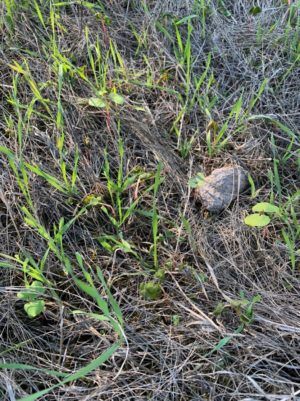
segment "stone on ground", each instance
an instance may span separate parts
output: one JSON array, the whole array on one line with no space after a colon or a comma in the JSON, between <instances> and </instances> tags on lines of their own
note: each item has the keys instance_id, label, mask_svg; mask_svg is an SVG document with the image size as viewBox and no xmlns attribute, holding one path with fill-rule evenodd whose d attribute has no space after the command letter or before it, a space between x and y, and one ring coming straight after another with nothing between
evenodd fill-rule
<instances>
[{"instance_id":1,"label":"stone on ground","mask_svg":"<svg viewBox=\"0 0 300 401\"><path fill-rule=\"evenodd\" d=\"M214 170L211 174L205 178L205 182L201 187L196 190L196 199L199 199L206 210L215 213L219 213L230 205L232 201L236 199L240 193L244 191L249 185L247 174L241 167L235 166L233 167L225 167Z\"/></svg>"}]
</instances>

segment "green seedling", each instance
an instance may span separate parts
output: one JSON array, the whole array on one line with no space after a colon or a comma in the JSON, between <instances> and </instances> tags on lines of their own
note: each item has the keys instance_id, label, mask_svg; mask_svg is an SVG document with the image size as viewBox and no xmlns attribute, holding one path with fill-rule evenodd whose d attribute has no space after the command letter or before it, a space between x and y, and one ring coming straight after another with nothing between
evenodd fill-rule
<instances>
[{"instance_id":1,"label":"green seedling","mask_svg":"<svg viewBox=\"0 0 300 401\"><path fill-rule=\"evenodd\" d=\"M105 150L105 160L103 174L106 180L106 185L110 199L111 208L104 204L101 209L108 218L118 234L121 234L121 228L134 214L140 201L145 194L151 191L153 184L149 186L138 194L134 199L130 199L129 204L127 193L130 188L148 181L149 179L153 178L153 173L148 173L140 169L134 168L125 175L124 160L124 147L121 137L118 143L119 159L119 163L115 178L113 175L107 152Z\"/></svg>"},{"instance_id":2,"label":"green seedling","mask_svg":"<svg viewBox=\"0 0 300 401\"><path fill-rule=\"evenodd\" d=\"M195 0L193 7L193 12L194 10L197 14L199 19L200 19L202 30L201 28L202 37L205 38L206 34L206 27L207 23L206 21L208 16L209 16L211 0Z\"/></svg>"},{"instance_id":3,"label":"green seedling","mask_svg":"<svg viewBox=\"0 0 300 401\"><path fill-rule=\"evenodd\" d=\"M45 85L44 83L37 83L33 77L29 68L28 64L26 60L24 60L23 65L19 64L16 60L14 63L9 65L12 70L23 76L25 80L28 84L30 88L32 93L34 96L36 101L40 102L43 106L45 110L50 117L53 117L51 110L49 106L50 101L49 99L44 97L42 93Z\"/></svg>"},{"instance_id":4,"label":"green seedling","mask_svg":"<svg viewBox=\"0 0 300 401\"><path fill-rule=\"evenodd\" d=\"M150 300L157 300L161 298L162 292L162 283L164 282L165 278L165 272L163 269L159 269L155 272L154 276L154 280L152 280L145 282L140 285L140 292L143 298Z\"/></svg>"},{"instance_id":5,"label":"green seedling","mask_svg":"<svg viewBox=\"0 0 300 401\"><path fill-rule=\"evenodd\" d=\"M232 15L228 8L226 6L226 2L223 0L217 0L217 4L220 11L225 17L230 18Z\"/></svg>"},{"instance_id":6,"label":"green seedling","mask_svg":"<svg viewBox=\"0 0 300 401\"><path fill-rule=\"evenodd\" d=\"M86 264L82 256L76 252L75 258L71 259L66 253L64 247L64 236L76 220L85 212L87 207L82 208L73 219L66 223L62 217L58 225L53 227L52 236L33 214L23 206L22 211L24 215L24 222L37 231L47 246L46 256L50 253L57 258L63 267L65 274L69 276L81 292L94 301L96 313L91 313L80 310L72 310L72 314L79 314L108 323L116 334L115 341L112 346L106 348L100 355L85 366L79 369L75 373L69 374L62 374L56 371L44 369L40 370L55 377L64 377L61 381L43 390L37 392L30 395L30 400L34 401L47 394L53 390L67 383L83 378L108 360L117 349L122 345L125 336L123 329L124 324L121 311L116 301L113 297L104 278L102 271L97 266L96 271ZM37 316L44 311L45 305L41 297L45 290L42 282L36 279L32 284L27 286L25 290L20 292L18 297L26 302L24 309L30 318ZM38 268L30 256L23 263L23 271L28 275L30 271L33 275L36 269L42 277L41 269ZM11 364L1 363L0 368L4 369L23 370L38 370L33 366L15 363ZM74 271L76 261L81 270L82 278ZM9 261L20 263L20 259L8 256ZM98 291L99 284L98 279L103 287L101 293ZM35 269L29 268L29 262L35 264ZM7 263L0 263L0 267L11 266ZM44 263L47 257L43 257Z\"/></svg>"},{"instance_id":7,"label":"green seedling","mask_svg":"<svg viewBox=\"0 0 300 401\"><path fill-rule=\"evenodd\" d=\"M293 271L296 266L297 248L300 235L300 231L299 216L296 210L295 206L299 201L300 195L300 191L297 191L293 196L289 196L287 201L279 207L272 203L266 202L257 203L252 209L253 213L247 216L244 220L245 224L251 227L258 227L258 228L267 226L270 222L276 220L284 226L281 231L281 235L288 250Z\"/></svg>"},{"instance_id":8,"label":"green seedling","mask_svg":"<svg viewBox=\"0 0 300 401\"><path fill-rule=\"evenodd\" d=\"M220 340L217 344L206 356L209 356L215 352L221 350L225 346L231 341L235 334L239 334L243 332L243 330L253 322L254 318L254 308L255 304L261 301L261 296L257 295L253 296L250 300L246 298L242 291L240 294L240 299L233 300L228 298L226 302L221 302L215 307L214 314L216 317L221 316L226 309L232 309L236 314L239 318L240 324L233 334L225 337Z\"/></svg>"},{"instance_id":9,"label":"green seedling","mask_svg":"<svg viewBox=\"0 0 300 401\"><path fill-rule=\"evenodd\" d=\"M143 298L154 301L159 299L161 297L162 293L162 288L160 283L155 281L148 281L146 282L141 284L140 287L140 292Z\"/></svg>"},{"instance_id":10,"label":"green seedling","mask_svg":"<svg viewBox=\"0 0 300 401\"><path fill-rule=\"evenodd\" d=\"M213 112L212 107L205 107L205 113L210 120L207 126L206 133L206 142L209 156L211 157L220 152L227 144L231 138L242 131L245 127L246 122L252 119L251 113L254 107L260 99L267 86L269 79L264 79L257 91L252 97L249 102L249 106L247 108L243 107L244 98L242 94L239 98L232 106L228 116L222 124L215 121L212 117Z\"/></svg>"},{"instance_id":11,"label":"green seedling","mask_svg":"<svg viewBox=\"0 0 300 401\"><path fill-rule=\"evenodd\" d=\"M119 94L114 92L112 92L108 94L101 94L100 93L98 97L92 97L86 100L81 100L81 104L87 102L88 105L95 108L108 108L111 102L115 103L117 105L123 105L125 102L125 98Z\"/></svg>"},{"instance_id":12,"label":"green seedling","mask_svg":"<svg viewBox=\"0 0 300 401\"><path fill-rule=\"evenodd\" d=\"M105 249L110 253L113 253L119 250L120 251L124 252L125 254L129 254L134 255L136 259L140 260L140 258L138 254L135 249L134 245L131 244L127 241L123 239L118 236L110 235L103 235L97 238L101 246Z\"/></svg>"},{"instance_id":13,"label":"green seedling","mask_svg":"<svg viewBox=\"0 0 300 401\"><path fill-rule=\"evenodd\" d=\"M159 269L155 272L154 276L158 281L159 279L160 284L161 283L164 281L165 277L165 273L164 269Z\"/></svg>"},{"instance_id":14,"label":"green seedling","mask_svg":"<svg viewBox=\"0 0 300 401\"><path fill-rule=\"evenodd\" d=\"M45 293L45 289L42 283L38 281L33 281L31 285L29 285L22 291L18 292L17 297L22 300L26 301L24 305L24 309L27 314L29 318L34 318L38 316L45 311L45 302L40 297Z\"/></svg>"},{"instance_id":15,"label":"green seedling","mask_svg":"<svg viewBox=\"0 0 300 401\"><path fill-rule=\"evenodd\" d=\"M276 206L270 203L266 202L261 202L252 207L252 211L255 213L249 215L244 219L244 223L249 226L254 227L264 227L270 223L271 219L270 215L279 215L280 213L280 209Z\"/></svg>"},{"instance_id":16,"label":"green seedling","mask_svg":"<svg viewBox=\"0 0 300 401\"><path fill-rule=\"evenodd\" d=\"M200 18L198 14L192 14L179 20L172 18L171 23L172 31L170 32L164 27L162 23L158 23L158 27L164 34L172 44L175 57L181 73L180 76L182 80L182 93L176 93L179 107L179 111L172 125L171 131L175 133L177 138L177 148L182 156L186 158L192 146L194 140L193 136L190 138L184 138L182 133L184 125L184 120L198 103L202 111L210 104L207 96L209 88L214 81L213 74L209 74L211 62L211 54L208 55L203 73L199 76L193 75L193 66L194 58L192 52L192 36L194 29L192 20ZM200 0L200 4L201 20L205 19L205 12L204 1ZM199 11L198 6L195 11ZM205 32L205 23L203 28Z\"/></svg>"},{"instance_id":17,"label":"green seedling","mask_svg":"<svg viewBox=\"0 0 300 401\"><path fill-rule=\"evenodd\" d=\"M242 292L239 297L241 298L236 300L228 299L226 303L220 302L214 310L214 316L221 316L223 312L227 309L233 309L239 318L241 323L246 326L253 322L254 315L254 311L253 309L255 304L261 301L261 295L255 295L252 299L248 300Z\"/></svg>"},{"instance_id":18,"label":"green seedling","mask_svg":"<svg viewBox=\"0 0 300 401\"><path fill-rule=\"evenodd\" d=\"M175 327L179 326L180 322L180 316L178 315L172 315L171 320L173 326Z\"/></svg>"},{"instance_id":19,"label":"green seedling","mask_svg":"<svg viewBox=\"0 0 300 401\"><path fill-rule=\"evenodd\" d=\"M4 0L6 11L5 19L11 33L14 31L15 23L15 19L14 17L17 5L16 0Z\"/></svg>"},{"instance_id":20,"label":"green seedling","mask_svg":"<svg viewBox=\"0 0 300 401\"><path fill-rule=\"evenodd\" d=\"M232 136L236 134L240 130L243 119L243 111L242 107L243 101L243 97L241 96L233 105L230 111L228 116L222 124L221 126L215 121L211 118L211 112L206 108L206 113L210 120L206 130L206 138L208 153L210 157L219 152L224 148ZM233 133L229 136L228 132L230 124L233 128Z\"/></svg>"}]
</instances>

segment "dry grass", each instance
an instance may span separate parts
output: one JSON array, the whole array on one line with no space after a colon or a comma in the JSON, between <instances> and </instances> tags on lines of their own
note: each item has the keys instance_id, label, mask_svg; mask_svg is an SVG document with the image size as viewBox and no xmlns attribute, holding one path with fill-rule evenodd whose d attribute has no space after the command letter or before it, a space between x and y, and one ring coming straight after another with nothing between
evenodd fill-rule
<instances>
[{"instance_id":1,"label":"dry grass","mask_svg":"<svg viewBox=\"0 0 300 401\"><path fill-rule=\"evenodd\" d=\"M78 145L79 156L77 192L65 195L31 172L29 187L36 219L52 234L62 216L67 222L77 213L88 194L98 195L108 185L103 175L106 148L112 176L116 177L120 160L119 137L124 145L123 174L139 169L153 175L148 181L133 183L121 196L126 207L141 195L141 201L119 232L100 207L92 207L74 223L64 237L64 249L71 261L77 251L94 270L99 265L122 311L126 339L110 359L84 377L59 387L39 399L46 401L147 400L205 400L284 401L300 399L300 317L299 252L296 256L296 269L292 270L288 248L280 235L285 223L276 221L261 231L244 225L243 219L256 201L273 199L275 204L284 205L299 188L299 31L300 2L264 1L261 13L252 17L248 1L186 0L136 1L102 0L105 12L69 1L69 6L55 7L55 34L60 56L82 70L89 83L76 71L65 73L61 96L63 108L65 141L63 156L70 177ZM61 181L61 157L57 146L60 130L57 125L58 78L54 64L63 61L54 54L49 9L51 1L36 1L46 24L44 28L33 2L15 2L13 26L6 16L5 0L0 2L0 145L12 150L20 160L35 164ZM92 299L83 293L63 271L63 263L51 251L45 263L45 275L59 296L59 302L47 291L45 313L34 319L27 318L17 294L24 286L24 276L19 267L1 268L0 333L0 363L14 362L70 373L86 365L115 342L116 333L103 322L70 313L76 308L94 313L97 309ZM30 255L39 262L48 246L35 229L25 224L21 207L27 203L4 154L0 154L0 215L1 255ZM255 200L248 191L220 215L208 215L194 199L187 179L200 171L209 174L214 168L237 164L248 170L259 192ZM0 370L0 399L14 401L58 383L58 379L41 370L7 369ZM103 55L108 91L114 88L127 99L124 105L112 105L108 110L91 108L79 100L93 96L89 82L94 82L93 70L88 56L87 27L90 47L97 46L97 37ZM209 157L207 142L208 109L212 119L222 126L238 98L243 94L243 111L248 110L265 78L269 81L239 129L232 120L228 125L226 145ZM159 213L158 261L165 274L159 299L151 301L142 298L139 284L153 279L153 221L153 201ZM187 65L180 62L171 43L176 41L173 21L195 14L199 15L189 20L194 28L191 37L191 83L186 74ZM139 257L118 249L110 252L102 248L96 238L102 235L121 237L133 245ZM241 330L241 310L230 303L244 297L250 301L256 294L262 297L254 306L254 319ZM189 105L178 124L180 136L172 128L185 103L195 92L194 78L204 73L210 53L211 61L209 72L194 104ZM32 114L25 116L34 97L29 81L10 67L15 62L28 67L32 78L38 85L47 105L39 98L32 106ZM163 162L163 180L154 201L151 187L158 162ZM108 55L110 41L116 45L123 63L122 67ZM17 76L18 113L13 103L13 77ZM227 304L222 314L216 317L214 311L219 303ZM180 27L183 43L188 36L185 23ZM299 218L299 195L294 204L295 214ZM299 225L288 217L292 229L299 232ZM274 122L258 117L250 121L249 116L268 116ZM111 200L104 194L105 204L112 210ZM215 349L221 339L228 338L220 349ZM183 154L183 144L190 144L190 150ZM103 286L95 281L97 287L103 295ZM23 136L18 138L18 122ZM278 162L278 173L274 166L275 158ZM79 268L75 275L82 277Z\"/></svg>"}]
</instances>

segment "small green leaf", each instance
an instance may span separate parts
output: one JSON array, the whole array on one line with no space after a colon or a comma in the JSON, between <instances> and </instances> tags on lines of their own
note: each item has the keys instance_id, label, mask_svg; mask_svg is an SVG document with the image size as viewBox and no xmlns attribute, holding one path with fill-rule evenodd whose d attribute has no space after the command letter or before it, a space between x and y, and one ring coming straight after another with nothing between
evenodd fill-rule
<instances>
[{"instance_id":1,"label":"small green leaf","mask_svg":"<svg viewBox=\"0 0 300 401\"><path fill-rule=\"evenodd\" d=\"M230 306L234 308L240 308L249 304L249 301L246 299L239 299L233 300L233 298L230 302Z\"/></svg>"},{"instance_id":2,"label":"small green leaf","mask_svg":"<svg viewBox=\"0 0 300 401\"><path fill-rule=\"evenodd\" d=\"M82 203L86 206L97 206L102 204L102 198L101 196L97 196L94 194L89 194L83 198Z\"/></svg>"},{"instance_id":3,"label":"small green leaf","mask_svg":"<svg viewBox=\"0 0 300 401\"><path fill-rule=\"evenodd\" d=\"M189 180L189 186L192 188L199 188L205 184L205 176L201 173L197 173L197 175Z\"/></svg>"},{"instance_id":4,"label":"small green leaf","mask_svg":"<svg viewBox=\"0 0 300 401\"><path fill-rule=\"evenodd\" d=\"M102 98L92 97L93 98L89 98L88 103L90 106L98 108L104 108L106 107L106 103Z\"/></svg>"},{"instance_id":5,"label":"small green leaf","mask_svg":"<svg viewBox=\"0 0 300 401\"><path fill-rule=\"evenodd\" d=\"M215 308L213 312L214 316L218 316L217 317L221 315L226 305L224 303L220 302L219 302Z\"/></svg>"},{"instance_id":6,"label":"small green leaf","mask_svg":"<svg viewBox=\"0 0 300 401\"><path fill-rule=\"evenodd\" d=\"M262 298L261 295L257 294L259 295L256 295L253 297L251 302L254 304L255 303L261 302Z\"/></svg>"},{"instance_id":7,"label":"small green leaf","mask_svg":"<svg viewBox=\"0 0 300 401\"><path fill-rule=\"evenodd\" d=\"M255 7L252 7L249 11L250 14L254 16L259 15L257 14L261 13L262 10L261 7L257 6L253 6Z\"/></svg>"},{"instance_id":8,"label":"small green leaf","mask_svg":"<svg viewBox=\"0 0 300 401\"><path fill-rule=\"evenodd\" d=\"M123 105L125 102L125 101L124 97L116 93L112 92L109 95L110 100L119 105Z\"/></svg>"},{"instance_id":9,"label":"small green leaf","mask_svg":"<svg viewBox=\"0 0 300 401\"><path fill-rule=\"evenodd\" d=\"M249 215L244 219L244 223L249 226L254 227L263 227L269 224L270 222L270 218L269 216L257 213Z\"/></svg>"},{"instance_id":10,"label":"small green leaf","mask_svg":"<svg viewBox=\"0 0 300 401\"><path fill-rule=\"evenodd\" d=\"M38 301L30 302L29 302L24 305L24 309L29 317L32 318L33 318L39 315L44 312L45 308L45 302L42 300L36 300Z\"/></svg>"},{"instance_id":11,"label":"small green leaf","mask_svg":"<svg viewBox=\"0 0 300 401\"><path fill-rule=\"evenodd\" d=\"M257 203L256 205L252 207L252 211L254 212L261 213L279 213L280 209L276 206L270 203L266 202L260 202L262 203Z\"/></svg>"},{"instance_id":12,"label":"small green leaf","mask_svg":"<svg viewBox=\"0 0 300 401\"><path fill-rule=\"evenodd\" d=\"M165 271L162 269L158 269L154 275L154 277L158 279L161 282L163 282L165 278Z\"/></svg>"},{"instance_id":13,"label":"small green leaf","mask_svg":"<svg viewBox=\"0 0 300 401\"><path fill-rule=\"evenodd\" d=\"M142 283L140 286L140 291L142 296L146 299L152 300L156 300L160 298L161 297L162 289L160 284L154 281L149 281L145 283Z\"/></svg>"},{"instance_id":14,"label":"small green leaf","mask_svg":"<svg viewBox=\"0 0 300 401\"><path fill-rule=\"evenodd\" d=\"M255 184L253 179L249 173L248 175L248 181L250 185L251 189L251 197L253 200L256 196L258 191L256 191Z\"/></svg>"},{"instance_id":15,"label":"small green leaf","mask_svg":"<svg viewBox=\"0 0 300 401\"><path fill-rule=\"evenodd\" d=\"M180 324L180 316L178 315L172 315L171 319L172 323L172 325L176 327L177 326Z\"/></svg>"}]
</instances>

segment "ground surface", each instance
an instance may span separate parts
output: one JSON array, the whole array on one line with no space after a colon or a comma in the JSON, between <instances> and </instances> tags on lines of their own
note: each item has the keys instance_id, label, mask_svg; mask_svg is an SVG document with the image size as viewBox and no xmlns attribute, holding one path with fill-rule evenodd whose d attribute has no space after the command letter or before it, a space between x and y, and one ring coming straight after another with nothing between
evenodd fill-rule
<instances>
[{"instance_id":1,"label":"ground surface","mask_svg":"<svg viewBox=\"0 0 300 401\"><path fill-rule=\"evenodd\" d=\"M299 196L300 47L299 1L279 1L165 0L48 1L0 0L0 230L1 241L0 358L0 400L177 400L295 400L300 398ZM216 168L238 165L249 172L252 186L219 215L208 214L196 199L192 180L199 172L207 176ZM248 227L244 222L252 206L263 201L279 206L279 211L265 228Z\"/></svg>"}]
</instances>

